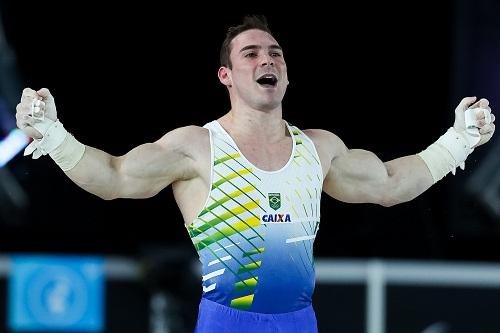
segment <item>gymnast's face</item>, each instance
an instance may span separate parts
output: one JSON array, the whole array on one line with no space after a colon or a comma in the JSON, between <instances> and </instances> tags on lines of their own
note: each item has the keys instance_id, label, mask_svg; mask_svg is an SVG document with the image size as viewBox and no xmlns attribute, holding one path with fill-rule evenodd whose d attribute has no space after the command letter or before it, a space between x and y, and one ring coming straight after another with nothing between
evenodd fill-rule
<instances>
[{"instance_id":1,"label":"gymnast's face","mask_svg":"<svg viewBox=\"0 0 500 333\"><path fill-rule=\"evenodd\" d=\"M233 103L243 103L255 109L265 111L272 110L280 107L288 84L287 71L282 49L277 42L269 33L256 29L252 29L243 32L235 37L230 44L231 49L230 56L232 68L222 67L219 71L219 78L229 89L231 99Z\"/></svg>"}]
</instances>

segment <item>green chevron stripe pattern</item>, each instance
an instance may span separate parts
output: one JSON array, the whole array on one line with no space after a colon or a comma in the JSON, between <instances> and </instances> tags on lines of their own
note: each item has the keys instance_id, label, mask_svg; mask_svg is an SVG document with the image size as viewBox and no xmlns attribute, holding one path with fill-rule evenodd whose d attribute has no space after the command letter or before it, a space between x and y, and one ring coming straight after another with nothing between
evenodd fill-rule
<instances>
[{"instance_id":1,"label":"green chevron stripe pattern","mask_svg":"<svg viewBox=\"0 0 500 333\"><path fill-rule=\"evenodd\" d=\"M251 263L246 265L239 268L238 273L239 274L240 274L252 271L253 270L260 267L262 263L263 262L259 261L255 263Z\"/></svg>"},{"instance_id":2,"label":"green chevron stripe pattern","mask_svg":"<svg viewBox=\"0 0 500 333\"><path fill-rule=\"evenodd\" d=\"M267 242L281 242L281 234L276 233L281 226L267 224L264 214L286 213L292 216L292 223L295 218L298 224L283 225L289 238L315 234L319 224L310 224L319 219L319 203L322 181L317 166L321 166L317 157L313 142L297 128L290 125L290 130L294 144L294 152L290 164L277 174L269 174L255 166L245 158L238 148L236 143L221 129L214 129L211 142L213 155L212 182L208 199L195 221L187 227L190 236L204 266L205 275L217 269L225 268L224 273L204 281L204 287L216 283L216 287L207 292L217 299L220 293L230 293L222 296L229 301L223 303L232 308L251 311L260 285L272 282L267 275L269 266L281 260L268 253L270 261L263 254L273 247L274 243L266 245L266 232L268 236ZM296 242L288 244L283 240L283 245L292 250L300 269L305 272L311 269L312 251L311 242ZM279 212L270 211L269 193L280 192L284 202ZM261 303L257 302L254 306L259 307Z\"/></svg>"},{"instance_id":3,"label":"green chevron stripe pattern","mask_svg":"<svg viewBox=\"0 0 500 333\"><path fill-rule=\"evenodd\" d=\"M264 248L262 246L261 248L255 249L251 251L245 252L243 255L243 257L248 257L252 255L257 254L264 252Z\"/></svg>"},{"instance_id":4,"label":"green chevron stripe pattern","mask_svg":"<svg viewBox=\"0 0 500 333\"><path fill-rule=\"evenodd\" d=\"M214 166L232 159L235 159L241 156L239 153L235 153L235 154L228 155L221 158L216 159L214 162Z\"/></svg>"},{"instance_id":5,"label":"green chevron stripe pattern","mask_svg":"<svg viewBox=\"0 0 500 333\"><path fill-rule=\"evenodd\" d=\"M208 212L230 200L233 200L239 196L245 193L248 193L254 190L255 190L255 186L250 185L242 189L239 189L233 192L219 200L216 201L211 205L202 211L199 216L200 217L207 213Z\"/></svg>"},{"instance_id":6,"label":"green chevron stripe pattern","mask_svg":"<svg viewBox=\"0 0 500 333\"><path fill-rule=\"evenodd\" d=\"M249 292L255 289L257 285L258 277L254 277L235 283L234 293L235 292L236 293Z\"/></svg>"},{"instance_id":7,"label":"green chevron stripe pattern","mask_svg":"<svg viewBox=\"0 0 500 333\"><path fill-rule=\"evenodd\" d=\"M244 176L242 175L248 174L252 172L252 169L243 169L232 173L213 183L212 188L213 189L218 187L222 184L234 178Z\"/></svg>"},{"instance_id":8,"label":"green chevron stripe pattern","mask_svg":"<svg viewBox=\"0 0 500 333\"><path fill-rule=\"evenodd\" d=\"M225 238L228 238L233 235L238 233L239 235L243 231L259 225L261 220L253 217L243 222L237 222L231 225L232 226L225 227L200 241L194 244L197 250L201 250L207 246L212 244Z\"/></svg>"},{"instance_id":9,"label":"green chevron stripe pattern","mask_svg":"<svg viewBox=\"0 0 500 333\"><path fill-rule=\"evenodd\" d=\"M205 223L203 225L196 227L192 225L189 226L190 235L192 238L197 236L214 227L220 223L228 220L232 217L237 216L244 212L253 210L255 208L259 206L259 202L254 202L252 201L217 216L213 219L209 221L205 221L200 217L206 213L206 212L202 212L199 217L200 221L202 221ZM207 213L208 212L211 211L207 209Z\"/></svg>"},{"instance_id":10,"label":"green chevron stripe pattern","mask_svg":"<svg viewBox=\"0 0 500 333\"><path fill-rule=\"evenodd\" d=\"M252 295L249 295L233 299L231 302L230 306L233 308L239 309L242 310L246 310L250 309L251 306L253 301L254 295L255 294L250 294Z\"/></svg>"}]
</instances>

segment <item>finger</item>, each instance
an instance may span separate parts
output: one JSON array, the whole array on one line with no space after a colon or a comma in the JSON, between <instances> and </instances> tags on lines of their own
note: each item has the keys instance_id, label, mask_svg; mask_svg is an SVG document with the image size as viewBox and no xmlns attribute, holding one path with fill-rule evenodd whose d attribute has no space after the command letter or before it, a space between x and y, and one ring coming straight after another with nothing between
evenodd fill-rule
<instances>
[{"instance_id":1,"label":"finger","mask_svg":"<svg viewBox=\"0 0 500 333\"><path fill-rule=\"evenodd\" d=\"M479 107L481 108L485 108L489 106L489 101L487 99L483 98L479 100Z\"/></svg>"},{"instance_id":2,"label":"finger","mask_svg":"<svg viewBox=\"0 0 500 333\"><path fill-rule=\"evenodd\" d=\"M494 114L491 114L491 122L493 123L495 121L495 117Z\"/></svg>"},{"instance_id":3,"label":"finger","mask_svg":"<svg viewBox=\"0 0 500 333\"><path fill-rule=\"evenodd\" d=\"M477 112L476 115L480 115L485 113L484 112L483 110L486 110L490 112L491 114L491 108L488 106L477 106L476 109L482 112ZM472 108L473 108L473 106L469 107ZM476 102L475 104L477 104Z\"/></svg>"},{"instance_id":4,"label":"finger","mask_svg":"<svg viewBox=\"0 0 500 333\"><path fill-rule=\"evenodd\" d=\"M25 95L32 95L36 94L36 91L30 88L24 88L22 92L23 97Z\"/></svg>"},{"instance_id":5,"label":"finger","mask_svg":"<svg viewBox=\"0 0 500 333\"><path fill-rule=\"evenodd\" d=\"M482 99L469 106L469 108L472 108L485 109L491 112L491 108L489 106L489 102L487 99L483 98Z\"/></svg>"},{"instance_id":6,"label":"finger","mask_svg":"<svg viewBox=\"0 0 500 333\"><path fill-rule=\"evenodd\" d=\"M45 88L39 89L36 93L46 101L53 101L53 97L50 92L49 89Z\"/></svg>"},{"instance_id":7,"label":"finger","mask_svg":"<svg viewBox=\"0 0 500 333\"><path fill-rule=\"evenodd\" d=\"M38 98L38 95L36 91L30 88L25 88L22 93L21 100L28 100L30 101L36 98Z\"/></svg>"},{"instance_id":8,"label":"finger","mask_svg":"<svg viewBox=\"0 0 500 333\"><path fill-rule=\"evenodd\" d=\"M16 113L19 114L17 113L22 113L24 111L25 107L26 106L22 103L18 103L16 106Z\"/></svg>"},{"instance_id":9,"label":"finger","mask_svg":"<svg viewBox=\"0 0 500 333\"><path fill-rule=\"evenodd\" d=\"M34 100L39 100L42 98L37 95L33 95L29 94L31 95L26 95L22 96L21 101L23 103L31 104Z\"/></svg>"},{"instance_id":10,"label":"finger","mask_svg":"<svg viewBox=\"0 0 500 333\"><path fill-rule=\"evenodd\" d=\"M30 114L31 112L31 103L29 104L23 103L19 103L16 107L17 114Z\"/></svg>"},{"instance_id":11,"label":"finger","mask_svg":"<svg viewBox=\"0 0 500 333\"><path fill-rule=\"evenodd\" d=\"M476 101L476 97L474 96L472 97L467 97L463 98L457 107L456 111L462 111L464 112L470 105Z\"/></svg>"},{"instance_id":12,"label":"finger","mask_svg":"<svg viewBox=\"0 0 500 333\"><path fill-rule=\"evenodd\" d=\"M479 129L479 133L483 135L486 134L488 134L494 132L495 126L494 124L487 124L489 125L485 125Z\"/></svg>"},{"instance_id":13,"label":"finger","mask_svg":"<svg viewBox=\"0 0 500 333\"><path fill-rule=\"evenodd\" d=\"M25 129L26 127L33 126L36 122L34 119L28 116L22 116L24 117L19 117L16 122L17 127L20 129Z\"/></svg>"},{"instance_id":14,"label":"finger","mask_svg":"<svg viewBox=\"0 0 500 333\"><path fill-rule=\"evenodd\" d=\"M23 121L24 117L29 117L30 113L26 112L22 111L24 112L17 112L15 116L17 121Z\"/></svg>"},{"instance_id":15,"label":"finger","mask_svg":"<svg viewBox=\"0 0 500 333\"><path fill-rule=\"evenodd\" d=\"M483 120L487 118L487 114L489 114L491 118L491 115L490 110L485 109L487 108L483 108L481 109L477 109L475 115L476 120Z\"/></svg>"},{"instance_id":16,"label":"finger","mask_svg":"<svg viewBox=\"0 0 500 333\"><path fill-rule=\"evenodd\" d=\"M24 116L23 119L23 127L31 126L35 125L36 121L32 117L28 116Z\"/></svg>"}]
</instances>

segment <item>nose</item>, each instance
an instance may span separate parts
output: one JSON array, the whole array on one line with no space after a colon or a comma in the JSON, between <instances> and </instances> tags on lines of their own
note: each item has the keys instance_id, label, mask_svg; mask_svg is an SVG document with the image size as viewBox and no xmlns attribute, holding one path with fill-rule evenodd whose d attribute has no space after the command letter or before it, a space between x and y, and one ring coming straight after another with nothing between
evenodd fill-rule
<instances>
[{"instance_id":1,"label":"nose","mask_svg":"<svg viewBox=\"0 0 500 333\"><path fill-rule=\"evenodd\" d=\"M273 58L269 55L263 55L261 62L261 66L263 67L268 66L274 66L274 62Z\"/></svg>"}]
</instances>

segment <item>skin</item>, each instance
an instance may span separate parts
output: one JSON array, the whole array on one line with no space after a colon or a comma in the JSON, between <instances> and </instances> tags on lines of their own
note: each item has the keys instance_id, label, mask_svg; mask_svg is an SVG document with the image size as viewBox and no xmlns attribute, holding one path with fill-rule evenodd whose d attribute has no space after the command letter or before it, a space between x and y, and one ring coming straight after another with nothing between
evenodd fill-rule
<instances>
[{"instance_id":1,"label":"skin","mask_svg":"<svg viewBox=\"0 0 500 333\"><path fill-rule=\"evenodd\" d=\"M155 195L167 186L172 185L174 196L187 226L194 220L204 205L210 188L210 144L208 130L197 126L187 126L172 130L155 142L140 145L122 156L113 156L100 150L87 146L83 157L77 165L66 174L72 181L85 190L107 200L118 198L147 198ZM288 84L287 69L282 50L276 40L266 32L253 29L244 32L235 37L231 43L231 68L221 66L218 71L219 80L228 90L232 109L218 120L235 141L246 158L259 169L270 171L282 168L290 158L292 147L292 139L282 117L282 101ZM324 192L337 200L353 203L371 203L390 206L411 200L425 191L433 184L433 179L426 165L418 155L411 155L384 162L371 152L358 149L348 149L339 137L328 131L317 129L310 129L304 131L313 141L318 151L324 176ZM42 107L49 119L57 120L57 113L54 99L47 89L35 90L27 88L23 92L20 102L17 107L17 126L31 138L40 138L41 134L31 126L37 121L29 115L33 99L41 99L44 103ZM479 107L490 109L486 98L476 102L476 97L465 97L456 108L454 128L458 131L465 131L464 112L469 107ZM494 133L495 124L485 124L483 113L477 115L481 136L478 146L488 142ZM264 74L273 74L278 78L276 86L263 86L257 83L257 79Z\"/></svg>"}]
</instances>

